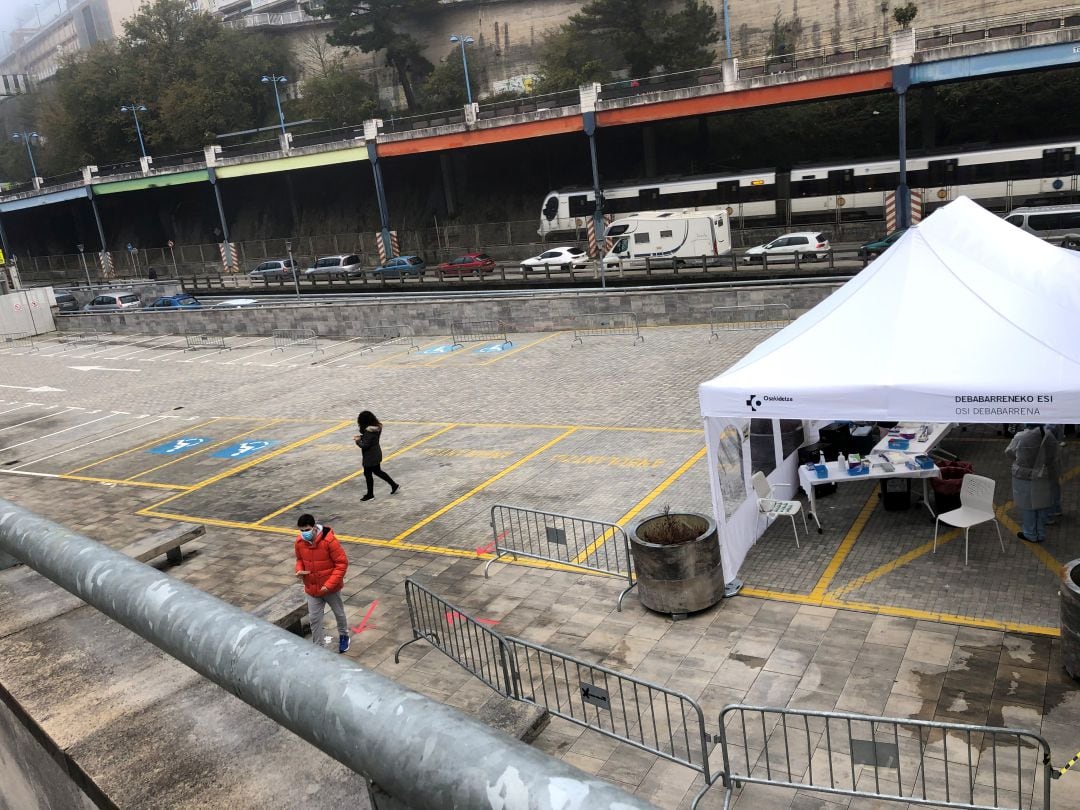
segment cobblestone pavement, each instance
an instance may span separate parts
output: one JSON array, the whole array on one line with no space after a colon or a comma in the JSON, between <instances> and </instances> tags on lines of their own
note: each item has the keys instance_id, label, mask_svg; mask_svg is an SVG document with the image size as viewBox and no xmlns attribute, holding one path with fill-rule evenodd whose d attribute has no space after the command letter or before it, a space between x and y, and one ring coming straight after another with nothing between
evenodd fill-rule
<instances>
[{"instance_id":1,"label":"cobblestone pavement","mask_svg":"<svg viewBox=\"0 0 1080 810\"><path fill-rule=\"evenodd\" d=\"M933 522L921 507L886 513L868 483L849 483L821 502L825 530L794 546L790 523L771 526L746 560L744 594L678 623L647 613L631 594L618 613L619 580L529 565L496 564L485 580L489 507L498 502L616 522L655 508L710 511L695 387L744 355L766 332L729 333L710 344L708 328L645 329L643 346L625 337L594 338L571 348L569 334L516 335L506 351L434 351L449 340L364 352L336 342L314 356L299 348L276 352L264 341L222 352L184 352L172 343L127 338L88 347L46 342L36 354L0 353L6 386L0 390L0 463L5 497L114 546L183 518L208 524L195 554L168 572L244 608L253 606L290 583L295 515L310 510L344 535L351 564L345 595L355 635L351 657L403 684L465 710L475 710L492 691L423 641L405 648L399 665L392 654L411 634L402 583L409 576L501 631L687 694L702 705L708 735L717 734L721 707L736 702L1017 726L1045 734L1058 763L1079 748L1080 693L1063 673L1056 631L1056 565L1075 556L1075 488L1065 485L1065 517L1043 548L1017 541L1001 438L991 426L953 432L943 446L997 480L1004 553L990 524L972 530L970 563L963 565L963 538L946 532L932 554ZM703 779L690 769L556 718L535 745L665 807L688 807ZM359 458L350 438L358 409L371 408L386 422L385 466L404 486L392 500L378 481L375 501L360 504ZM737 794L736 805L747 808L897 807L751 784ZM1054 807L1080 806L1080 785L1071 773L1054 784ZM975 744L979 786L987 785L987 746ZM716 785L701 806L721 807L723 789ZM710 755L714 773L723 766L719 746Z\"/></svg>"}]
</instances>

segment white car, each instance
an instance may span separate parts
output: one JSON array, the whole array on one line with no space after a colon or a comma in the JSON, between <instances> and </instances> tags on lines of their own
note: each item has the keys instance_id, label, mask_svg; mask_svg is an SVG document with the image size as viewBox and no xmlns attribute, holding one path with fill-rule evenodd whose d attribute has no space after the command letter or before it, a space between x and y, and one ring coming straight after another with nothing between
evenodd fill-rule
<instances>
[{"instance_id":1,"label":"white car","mask_svg":"<svg viewBox=\"0 0 1080 810\"><path fill-rule=\"evenodd\" d=\"M341 255L326 256L318 258L313 266L304 271L305 277L310 278L324 277L329 278L343 278L363 275L363 270L361 260L357 254L339 254Z\"/></svg>"},{"instance_id":2,"label":"white car","mask_svg":"<svg viewBox=\"0 0 1080 810\"><path fill-rule=\"evenodd\" d=\"M521 271L525 275L532 271L545 272L545 268L550 271L559 271L566 272L572 269L581 269L586 267L590 260L585 250L578 247L568 246L553 248L533 257L523 260L520 264Z\"/></svg>"},{"instance_id":3,"label":"white car","mask_svg":"<svg viewBox=\"0 0 1080 810\"><path fill-rule=\"evenodd\" d=\"M748 248L742 260L747 263L763 263L766 259L771 264L776 262L793 261L797 258L801 261L814 261L822 258L832 249L825 234L818 232L791 232L783 235L766 244Z\"/></svg>"},{"instance_id":4,"label":"white car","mask_svg":"<svg viewBox=\"0 0 1080 810\"><path fill-rule=\"evenodd\" d=\"M215 303L212 308L215 309L236 309L256 306L260 303L257 299L245 298L228 299Z\"/></svg>"}]
</instances>

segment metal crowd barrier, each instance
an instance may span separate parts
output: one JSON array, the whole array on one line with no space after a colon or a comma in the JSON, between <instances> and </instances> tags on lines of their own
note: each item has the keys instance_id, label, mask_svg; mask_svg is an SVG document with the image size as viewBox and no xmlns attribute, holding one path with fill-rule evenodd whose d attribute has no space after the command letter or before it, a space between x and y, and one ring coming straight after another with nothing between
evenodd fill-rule
<instances>
[{"instance_id":1,"label":"metal crowd barrier","mask_svg":"<svg viewBox=\"0 0 1080 810\"><path fill-rule=\"evenodd\" d=\"M84 330L86 331L66 332L62 333L59 339L61 343L65 345L65 349L72 346L84 346L99 345L107 340L109 333L96 330Z\"/></svg>"},{"instance_id":2,"label":"metal crowd barrier","mask_svg":"<svg viewBox=\"0 0 1080 810\"><path fill-rule=\"evenodd\" d=\"M725 789L724 808L728 808L735 787L748 782L918 805L931 805L970 810L1032 810L1040 800L1042 810L1050 809L1050 748L1043 736L1015 729L841 713L743 705L726 705L719 718Z\"/></svg>"},{"instance_id":3,"label":"metal crowd barrier","mask_svg":"<svg viewBox=\"0 0 1080 810\"><path fill-rule=\"evenodd\" d=\"M491 509L490 523L494 538L494 557L484 566L485 579L492 564L505 556L520 557L558 562L572 567L626 579L629 585L619 594L617 608L621 613L623 598L635 585L628 537L620 525L590 519L534 510L525 508L496 504Z\"/></svg>"},{"instance_id":4,"label":"metal crowd barrier","mask_svg":"<svg viewBox=\"0 0 1080 810\"><path fill-rule=\"evenodd\" d=\"M482 343L497 342L504 346L513 346L512 342L508 338L506 326L503 322L496 320L479 320L475 321L462 321L452 322L452 346L461 346L465 343Z\"/></svg>"},{"instance_id":5,"label":"metal crowd barrier","mask_svg":"<svg viewBox=\"0 0 1080 810\"><path fill-rule=\"evenodd\" d=\"M704 714L698 703L685 694L513 637L508 637L518 699L547 709L549 713L701 773L706 783L691 805L696 806L713 782L708 756L710 739L706 732Z\"/></svg>"},{"instance_id":6,"label":"metal crowd barrier","mask_svg":"<svg viewBox=\"0 0 1080 810\"><path fill-rule=\"evenodd\" d=\"M392 325L383 325L361 328L360 334L351 339L362 345L358 353L370 351L390 345L405 344L409 346L408 352L415 350L419 351L419 347L406 326L398 324Z\"/></svg>"},{"instance_id":7,"label":"metal crowd barrier","mask_svg":"<svg viewBox=\"0 0 1080 810\"><path fill-rule=\"evenodd\" d=\"M0 341L8 348L23 348L28 350L20 353L33 353L39 350L35 343L33 334L29 333L8 333L4 334L0 334Z\"/></svg>"},{"instance_id":8,"label":"metal crowd barrier","mask_svg":"<svg viewBox=\"0 0 1080 810\"><path fill-rule=\"evenodd\" d=\"M634 343L644 342L644 338L641 334L636 314L632 312L605 312L583 315L584 322L574 328L572 343L582 343L582 337L596 337L625 335L634 337Z\"/></svg>"},{"instance_id":9,"label":"metal crowd barrier","mask_svg":"<svg viewBox=\"0 0 1080 810\"><path fill-rule=\"evenodd\" d=\"M312 355L324 351L318 347L318 335L314 329L275 329L272 333L274 347L273 351L282 351L294 347L311 347Z\"/></svg>"},{"instance_id":10,"label":"metal crowd barrier","mask_svg":"<svg viewBox=\"0 0 1080 810\"><path fill-rule=\"evenodd\" d=\"M201 349L205 348L214 349L220 351L228 350L232 347L225 345L224 335L208 334L205 332L185 332L186 347L184 351Z\"/></svg>"},{"instance_id":11,"label":"metal crowd barrier","mask_svg":"<svg viewBox=\"0 0 1080 810\"><path fill-rule=\"evenodd\" d=\"M396 648L394 660L398 664L401 649L421 639L428 642L499 693L511 697L515 696L506 641L501 635L408 577L405 582L405 591L413 638Z\"/></svg>"},{"instance_id":12,"label":"metal crowd barrier","mask_svg":"<svg viewBox=\"0 0 1080 810\"><path fill-rule=\"evenodd\" d=\"M788 304L771 304L710 307L710 341L718 340L721 332L730 331L777 329L785 327L792 321Z\"/></svg>"},{"instance_id":13,"label":"metal crowd barrier","mask_svg":"<svg viewBox=\"0 0 1080 810\"><path fill-rule=\"evenodd\" d=\"M681 693L521 639L503 636L410 578L405 581L406 598L414 637L395 651L395 664L403 647L423 638L502 695L543 708L552 714L703 774L705 785L692 803L694 808L713 782L708 760L709 746L703 711L693 699Z\"/></svg>"}]
</instances>

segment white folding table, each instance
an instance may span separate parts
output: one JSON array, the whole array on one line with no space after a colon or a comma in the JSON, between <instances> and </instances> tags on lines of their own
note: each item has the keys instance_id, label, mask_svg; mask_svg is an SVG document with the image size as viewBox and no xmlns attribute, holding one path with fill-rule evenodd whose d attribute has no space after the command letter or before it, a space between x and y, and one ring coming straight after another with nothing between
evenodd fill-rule
<instances>
[{"instance_id":1,"label":"white folding table","mask_svg":"<svg viewBox=\"0 0 1080 810\"><path fill-rule=\"evenodd\" d=\"M823 531L816 505L814 489L815 485L832 483L836 484L872 480L908 478L909 479L922 479L923 502L933 518L934 513L930 505L927 480L941 475L938 467L910 469L902 463L893 463L894 470L888 471L882 466L885 462L876 458L867 473L856 475L849 474L846 469L841 470L836 461L826 463L827 477L818 477L816 470L808 470L806 465L800 465L799 470L800 487L806 492L809 503L809 512L817 525L819 534Z\"/></svg>"}]
</instances>

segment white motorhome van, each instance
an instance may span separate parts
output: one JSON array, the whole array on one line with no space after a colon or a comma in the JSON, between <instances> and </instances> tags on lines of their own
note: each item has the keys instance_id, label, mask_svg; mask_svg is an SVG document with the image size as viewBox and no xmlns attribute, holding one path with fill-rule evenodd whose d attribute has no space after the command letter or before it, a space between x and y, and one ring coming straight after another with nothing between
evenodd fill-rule
<instances>
[{"instance_id":1,"label":"white motorhome van","mask_svg":"<svg viewBox=\"0 0 1080 810\"><path fill-rule=\"evenodd\" d=\"M1005 217L1005 221L1033 234L1045 238L1080 233L1080 204L1037 207L1024 207L1015 209Z\"/></svg>"},{"instance_id":2,"label":"white motorhome van","mask_svg":"<svg viewBox=\"0 0 1080 810\"><path fill-rule=\"evenodd\" d=\"M614 240L613 247L603 259L605 267L644 268L647 260L651 266L666 267L688 263L695 259L717 257L729 254L732 248L729 218L725 210L699 210L686 209L674 211L655 211L632 214L614 221L606 228L606 238Z\"/></svg>"}]
</instances>

